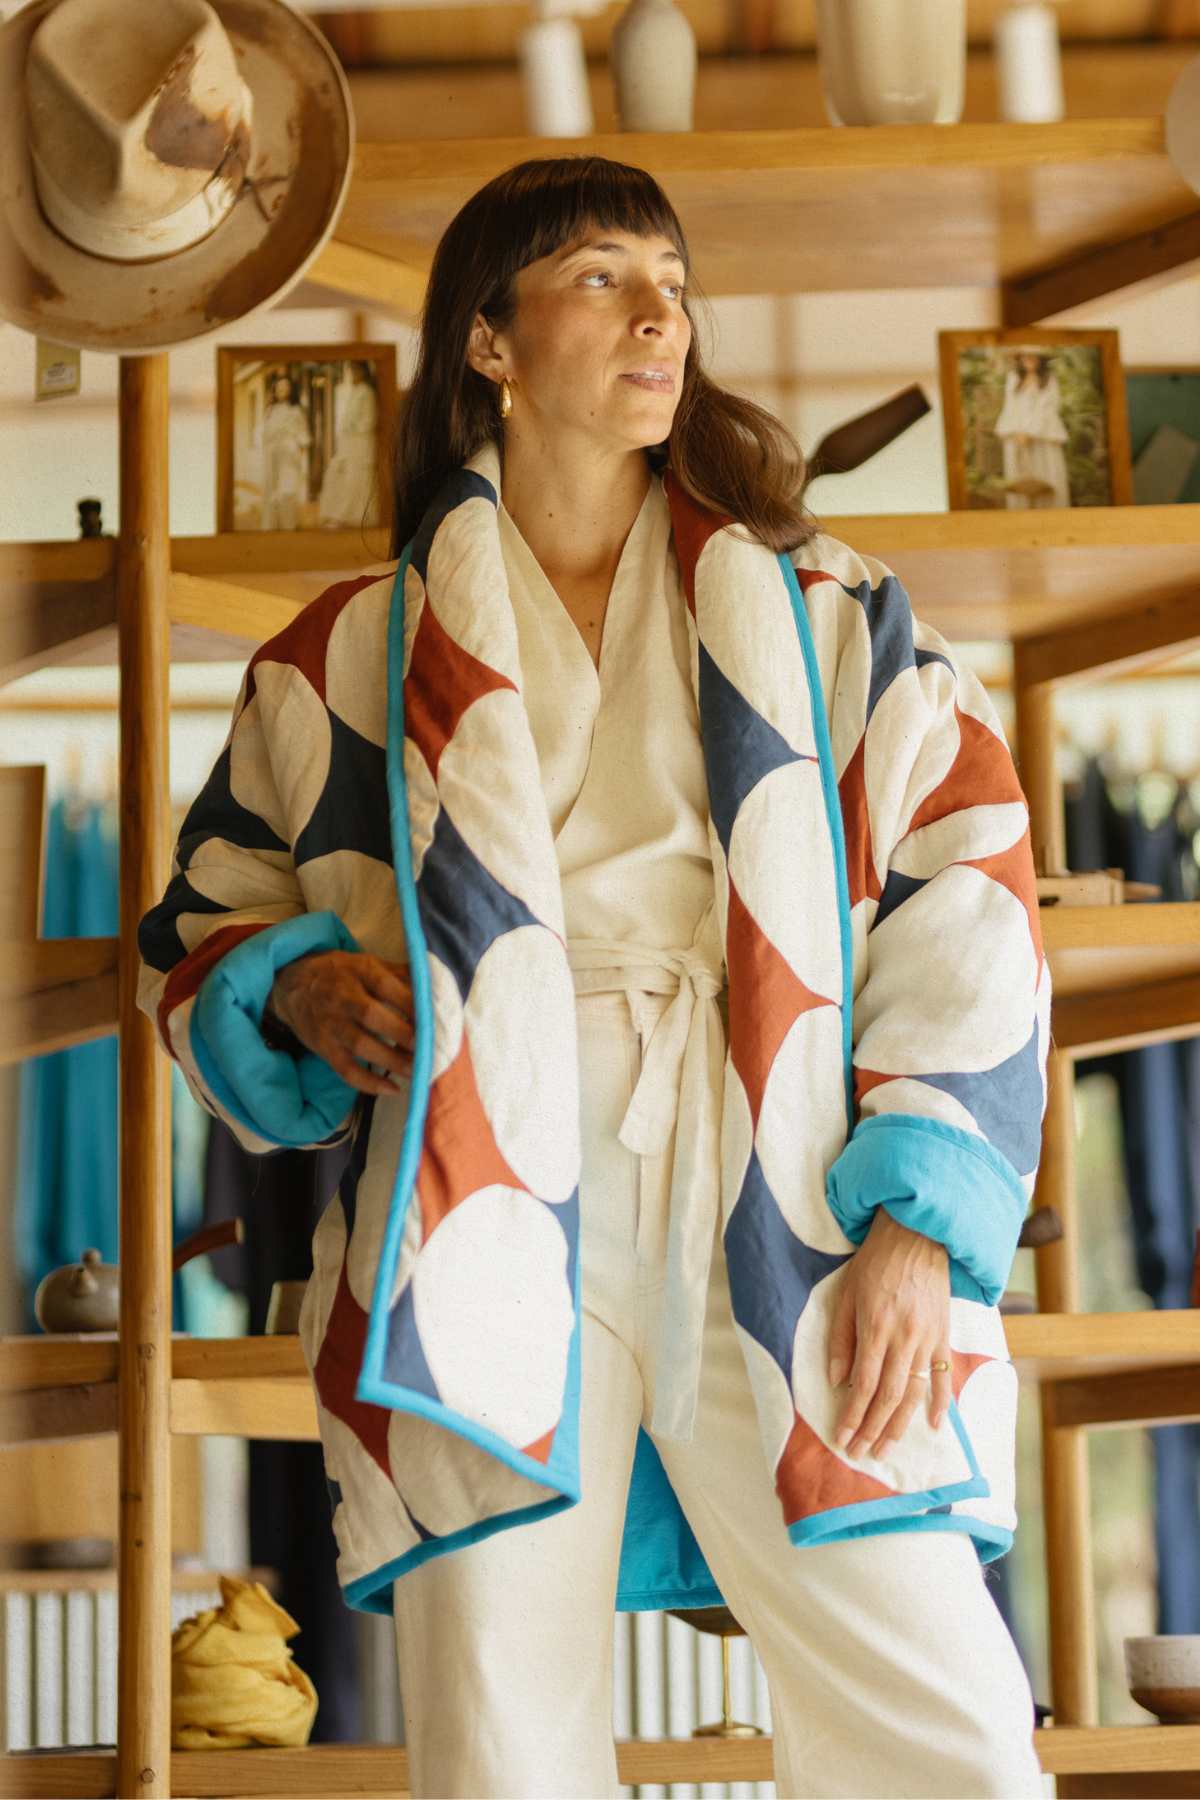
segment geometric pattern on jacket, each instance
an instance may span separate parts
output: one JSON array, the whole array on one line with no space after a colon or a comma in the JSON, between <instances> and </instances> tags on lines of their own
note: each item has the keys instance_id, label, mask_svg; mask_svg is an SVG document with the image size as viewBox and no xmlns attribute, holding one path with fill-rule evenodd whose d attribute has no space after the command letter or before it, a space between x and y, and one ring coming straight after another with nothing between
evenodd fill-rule
<instances>
[{"instance_id":1,"label":"geometric pattern on jacket","mask_svg":"<svg viewBox=\"0 0 1200 1800\"><path fill-rule=\"evenodd\" d=\"M249 659L222 754L182 823L166 893L139 923L139 1000L198 1101L255 1153L353 1140L341 1186L319 1219L300 1331L315 1390L342 1590L351 1607L390 1613L393 1581L425 1560L579 1500L579 1118L574 1004L555 851L527 715L497 522L499 451L490 440L443 485L394 570L332 585ZM793 1545L894 1530L960 1530L987 1562L1012 1544L1017 1383L998 1309L1036 1177L1045 1102L1051 982L1041 940L1027 806L993 705L886 566L827 535L779 556L685 494L669 470L662 473L684 593L708 789L715 893L730 996L721 1128L721 1209L732 1305L766 1460ZM947 1246L953 1405L935 1434L922 1407L887 1455L851 1458L832 1444L840 1399L827 1382L826 1342L839 1282L878 1205ZM316 1056L268 1049L258 1028L276 968L306 952L339 947L409 963L417 1015L413 1076L392 1098L362 1095ZM614 1603L620 1610L713 1605L723 1600L647 1432L639 1429Z\"/></svg>"}]
</instances>

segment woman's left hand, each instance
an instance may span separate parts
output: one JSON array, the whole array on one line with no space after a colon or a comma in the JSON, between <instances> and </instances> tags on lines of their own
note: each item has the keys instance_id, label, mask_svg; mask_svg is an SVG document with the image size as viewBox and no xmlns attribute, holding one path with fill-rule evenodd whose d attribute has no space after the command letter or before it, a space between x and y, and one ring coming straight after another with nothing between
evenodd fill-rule
<instances>
[{"instance_id":1,"label":"woman's left hand","mask_svg":"<svg viewBox=\"0 0 1200 1800\"><path fill-rule=\"evenodd\" d=\"M849 1456L882 1455L899 1440L922 1401L929 1399L932 1427L939 1427L952 1399L951 1370L935 1370L926 1381L913 1376L912 1369L929 1370L933 1361L951 1362L949 1346L950 1295L947 1248L935 1240L902 1226L880 1205L867 1235L850 1260L832 1322L829 1345L829 1376L835 1389L849 1378L850 1393L835 1432L835 1441Z\"/></svg>"}]
</instances>

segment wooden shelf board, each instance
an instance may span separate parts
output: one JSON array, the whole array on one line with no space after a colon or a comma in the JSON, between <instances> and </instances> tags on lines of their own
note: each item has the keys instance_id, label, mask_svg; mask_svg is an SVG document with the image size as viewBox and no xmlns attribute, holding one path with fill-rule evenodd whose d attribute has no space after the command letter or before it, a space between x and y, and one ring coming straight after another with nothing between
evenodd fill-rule
<instances>
[{"instance_id":1,"label":"wooden shelf board","mask_svg":"<svg viewBox=\"0 0 1200 1800\"><path fill-rule=\"evenodd\" d=\"M254 1748L240 1751L172 1752L170 1793L214 1800L219 1796L344 1794L393 1796L407 1792L407 1752L401 1745L314 1745L293 1749ZM1146 1726L1042 1727L1032 1735L1045 1774L1166 1772L1200 1770L1200 1726ZM617 1740L618 1775L622 1785L657 1785L675 1782L769 1781L773 1779L773 1739L768 1735L747 1739L700 1738ZM0 1794L68 1797L72 1800L106 1800L114 1793L115 1753L89 1749L0 1756Z\"/></svg>"},{"instance_id":2,"label":"wooden shelf board","mask_svg":"<svg viewBox=\"0 0 1200 1800\"><path fill-rule=\"evenodd\" d=\"M1200 505L1095 507L1046 510L964 510L938 514L822 516L821 496L836 489L816 479L810 502L824 532L887 564L907 589L914 613L950 639L1014 641L1130 614L1147 606L1183 601L1194 594L1200 577Z\"/></svg>"},{"instance_id":3,"label":"wooden shelf board","mask_svg":"<svg viewBox=\"0 0 1200 1800\"><path fill-rule=\"evenodd\" d=\"M1158 1416L1191 1416L1200 1354L1200 1308L1113 1314L1013 1314L1005 1317L1006 1339L1022 1379L1061 1382L1071 1413L1063 1423L1123 1424ZM170 1428L180 1435L229 1435L308 1442L318 1437L315 1398L300 1342L296 1335L208 1340L174 1335ZM0 1443L101 1434L116 1428L116 1334L0 1337Z\"/></svg>"},{"instance_id":4,"label":"wooden shelf board","mask_svg":"<svg viewBox=\"0 0 1200 1800\"><path fill-rule=\"evenodd\" d=\"M619 132L580 138L482 138L359 144L337 240L413 265L427 263L445 226L471 194L493 176L525 158L592 153L645 167L659 180L681 217L699 282L709 295L992 286L1196 212L1196 197L1166 159L1162 118L1066 120L1051 124L994 123L646 134ZM745 205L749 180L755 204ZM310 278L320 281L319 259Z\"/></svg>"},{"instance_id":5,"label":"wooden shelf board","mask_svg":"<svg viewBox=\"0 0 1200 1800\"><path fill-rule=\"evenodd\" d=\"M887 564L906 587L916 615L952 640L1035 640L1107 619L1127 619L1137 642L1135 616L1186 605L1200 578L1200 505L1058 509L1044 512L975 510L932 514L821 515L821 481L813 489L814 511L822 531ZM241 660L331 583L370 571L385 574L394 568L385 531L224 533L172 539L171 654L173 661ZM114 663L117 659L111 541L0 545L0 681L54 663Z\"/></svg>"},{"instance_id":6,"label":"wooden shelf board","mask_svg":"<svg viewBox=\"0 0 1200 1800\"><path fill-rule=\"evenodd\" d=\"M69 938L0 944L0 1066L106 1036L118 1029L118 940L114 938Z\"/></svg>"},{"instance_id":7,"label":"wooden shelf board","mask_svg":"<svg viewBox=\"0 0 1200 1800\"><path fill-rule=\"evenodd\" d=\"M1044 1773L1126 1773L1200 1770L1200 1726L1149 1723L1121 1726L1068 1727L1051 1725L1037 1729L1033 1737Z\"/></svg>"},{"instance_id":8,"label":"wooden shelf board","mask_svg":"<svg viewBox=\"0 0 1200 1800\"><path fill-rule=\"evenodd\" d=\"M0 684L11 682L41 667L76 659L76 653L94 653L98 646L111 641L115 647L116 612L115 549L112 539L0 543Z\"/></svg>"},{"instance_id":9,"label":"wooden shelf board","mask_svg":"<svg viewBox=\"0 0 1200 1800\"><path fill-rule=\"evenodd\" d=\"M1200 975L1200 902L1130 903L1120 906L1043 906L1039 912L1043 940L1050 965L1054 998L1103 993Z\"/></svg>"},{"instance_id":10,"label":"wooden shelf board","mask_svg":"<svg viewBox=\"0 0 1200 1800\"><path fill-rule=\"evenodd\" d=\"M1030 1380L1102 1379L1200 1360L1200 1309L1187 1308L1113 1313L1042 1313L1006 1316L1004 1323L1009 1352L1023 1377Z\"/></svg>"}]
</instances>

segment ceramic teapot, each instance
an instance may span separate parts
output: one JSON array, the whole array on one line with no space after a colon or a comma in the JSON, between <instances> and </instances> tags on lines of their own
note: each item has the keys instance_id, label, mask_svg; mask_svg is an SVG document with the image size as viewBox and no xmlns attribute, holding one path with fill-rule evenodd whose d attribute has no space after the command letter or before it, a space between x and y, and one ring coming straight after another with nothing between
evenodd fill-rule
<instances>
[{"instance_id":1,"label":"ceramic teapot","mask_svg":"<svg viewBox=\"0 0 1200 1800\"><path fill-rule=\"evenodd\" d=\"M35 1293L34 1310L39 1325L47 1333L117 1332L119 1317L119 1266L103 1262L98 1248L86 1248L80 1262L55 1268L42 1279ZM173 1252L172 1266L175 1271L193 1257L228 1243L243 1241L243 1224L239 1217L202 1229L182 1241Z\"/></svg>"}]
</instances>

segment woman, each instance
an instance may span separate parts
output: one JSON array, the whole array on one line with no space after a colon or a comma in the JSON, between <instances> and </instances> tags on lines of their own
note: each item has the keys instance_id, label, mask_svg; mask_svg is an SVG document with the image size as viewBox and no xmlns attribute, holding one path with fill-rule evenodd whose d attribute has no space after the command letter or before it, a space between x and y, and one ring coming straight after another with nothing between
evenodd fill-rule
<instances>
[{"instance_id":1,"label":"woman","mask_svg":"<svg viewBox=\"0 0 1200 1800\"><path fill-rule=\"evenodd\" d=\"M688 250L674 210L647 173L599 158L569 156L510 168L463 206L438 245L397 455L396 571L332 587L251 659L224 753L183 827L171 886L140 925L143 1006L204 1104L254 1150L354 1139L346 1176L319 1223L300 1333L316 1390L343 1589L351 1606L394 1614L413 1794L613 1795L612 1610L729 1604L754 1641L769 1680L779 1794L1040 1794L1030 1689L981 1567L1011 1544L1015 1381L997 1308L1037 1169L1049 1004L1024 799L988 698L882 565L815 531L801 506L803 459L778 420L709 380L693 339Z\"/></svg>"},{"instance_id":2,"label":"woman","mask_svg":"<svg viewBox=\"0 0 1200 1800\"><path fill-rule=\"evenodd\" d=\"M347 363L348 378L339 383L335 391L335 450L323 478L319 501L319 519L323 528L360 527L373 521L367 519L375 497L377 457L376 441L378 402L368 363L358 360Z\"/></svg>"},{"instance_id":3,"label":"woman","mask_svg":"<svg viewBox=\"0 0 1200 1800\"><path fill-rule=\"evenodd\" d=\"M264 530L295 530L299 523L299 509L307 494L306 452L311 442L311 432L289 376L281 373L271 383L271 402L265 410L263 429L263 465L260 528Z\"/></svg>"},{"instance_id":4,"label":"woman","mask_svg":"<svg viewBox=\"0 0 1200 1800\"><path fill-rule=\"evenodd\" d=\"M1006 505L1010 508L1033 507L1068 507L1071 503L1064 447L1069 437L1063 420L1061 389L1046 354L1021 350L1006 373L1004 402L994 428L1002 443ZM1036 484L1032 491L1007 484Z\"/></svg>"}]
</instances>

